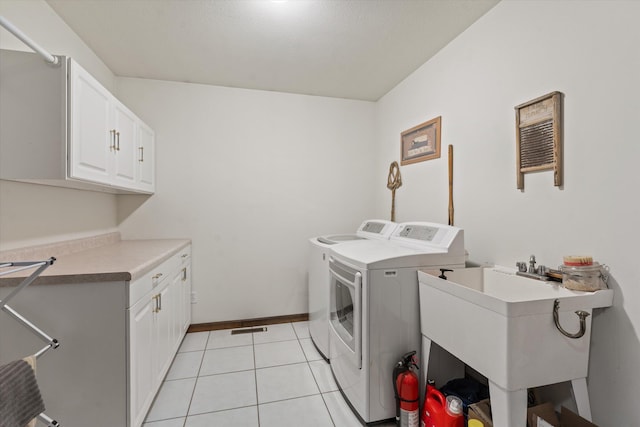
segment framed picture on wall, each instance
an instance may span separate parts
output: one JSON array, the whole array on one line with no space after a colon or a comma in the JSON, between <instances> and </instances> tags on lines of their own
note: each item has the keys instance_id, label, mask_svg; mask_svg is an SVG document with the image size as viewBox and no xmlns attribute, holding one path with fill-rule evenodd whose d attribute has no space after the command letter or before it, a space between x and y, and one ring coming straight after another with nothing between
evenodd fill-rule
<instances>
[{"instance_id":1,"label":"framed picture on wall","mask_svg":"<svg viewBox=\"0 0 640 427\"><path fill-rule=\"evenodd\" d=\"M433 159L440 158L441 134L441 116L433 119L416 126L401 133L401 165L405 165Z\"/></svg>"}]
</instances>

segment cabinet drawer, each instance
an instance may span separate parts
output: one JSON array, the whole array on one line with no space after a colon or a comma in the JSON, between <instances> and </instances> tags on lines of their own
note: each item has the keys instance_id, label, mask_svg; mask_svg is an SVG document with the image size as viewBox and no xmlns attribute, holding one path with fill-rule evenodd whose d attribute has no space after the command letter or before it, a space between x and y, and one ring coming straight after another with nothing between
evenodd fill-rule
<instances>
[{"instance_id":1,"label":"cabinet drawer","mask_svg":"<svg viewBox=\"0 0 640 427\"><path fill-rule=\"evenodd\" d=\"M178 255L181 264L184 264L191 261L191 245L188 245L188 246L180 250L177 255Z\"/></svg>"},{"instance_id":2,"label":"cabinet drawer","mask_svg":"<svg viewBox=\"0 0 640 427\"><path fill-rule=\"evenodd\" d=\"M128 295L127 308L131 307L144 296L157 287L166 280L169 280L171 275L178 269L183 261L182 255L185 253L185 250L181 250L170 258L157 266L153 268L142 277L130 283Z\"/></svg>"}]
</instances>

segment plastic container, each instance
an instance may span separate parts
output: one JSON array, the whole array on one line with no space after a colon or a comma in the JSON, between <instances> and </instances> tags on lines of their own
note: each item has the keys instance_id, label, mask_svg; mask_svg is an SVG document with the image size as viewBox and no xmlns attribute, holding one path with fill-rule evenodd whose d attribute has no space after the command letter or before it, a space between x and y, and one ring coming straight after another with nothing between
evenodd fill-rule
<instances>
[{"instance_id":1,"label":"plastic container","mask_svg":"<svg viewBox=\"0 0 640 427\"><path fill-rule=\"evenodd\" d=\"M480 420L474 419L469 419L468 422L467 427L484 427L484 425Z\"/></svg>"},{"instance_id":2,"label":"plastic container","mask_svg":"<svg viewBox=\"0 0 640 427\"><path fill-rule=\"evenodd\" d=\"M456 396L450 395L446 397L446 408L445 410L446 414L444 426L448 427L464 427L464 423L463 404L462 400Z\"/></svg>"},{"instance_id":3,"label":"plastic container","mask_svg":"<svg viewBox=\"0 0 640 427\"><path fill-rule=\"evenodd\" d=\"M562 283L565 288L580 291L596 291L602 289L607 289L608 271L606 265L601 265L595 262L592 265L574 266L563 265L558 268L562 273L563 279Z\"/></svg>"},{"instance_id":4,"label":"plastic container","mask_svg":"<svg viewBox=\"0 0 640 427\"><path fill-rule=\"evenodd\" d=\"M446 401L444 395L432 385L428 383L426 390L421 421L421 427L437 427L444 423L445 411L445 405Z\"/></svg>"},{"instance_id":5,"label":"plastic container","mask_svg":"<svg viewBox=\"0 0 640 427\"><path fill-rule=\"evenodd\" d=\"M446 396L432 385L428 383L425 395L425 400L421 420L421 427L464 427L463 401L458 397L450 395Z\"/></svg>"}]
</instances>

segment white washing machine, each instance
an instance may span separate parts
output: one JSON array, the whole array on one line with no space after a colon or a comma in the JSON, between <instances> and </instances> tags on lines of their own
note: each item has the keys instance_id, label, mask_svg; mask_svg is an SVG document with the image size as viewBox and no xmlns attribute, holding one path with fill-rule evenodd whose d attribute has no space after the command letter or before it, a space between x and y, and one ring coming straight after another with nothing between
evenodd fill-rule
<instances>
[{"instance_id":1,"label":"white washing machine","mask_svg":"<svg viewBox=\"0 0 640 427\"><path fill-rule=\"evenodd\" d=\"M394 366L406 352L416 350L420 356L421 345L418 283L417 270L421 268L460 268L465 266L464 238L462 229L435 223L415 222L399 224L388 241L366 241L359 243L346 243L332 247L329 261L330 275L330 355L332 372L343 395L361 421L371 423L393 418L395 414L395 402L392 381L392 374Z\"/></svg>"},{"instance_id":2,"label":"white washing machine","mask_svg":"<svg viewBox=\"0 0 640 427\"><path fill-rule=\"evenodd\" d=\"M329 325L328 321L329 309L329 277L328 254L331 247L347 242L362 241L368 239L374 239L387 240L397 225L397 223L385 220L367 220L362 223L354 234L339 234L316 237L309 239L311 247L309 258L308 273L309 330L312 341L325 359L329 359Z\"/></svg>"}]
</instances>

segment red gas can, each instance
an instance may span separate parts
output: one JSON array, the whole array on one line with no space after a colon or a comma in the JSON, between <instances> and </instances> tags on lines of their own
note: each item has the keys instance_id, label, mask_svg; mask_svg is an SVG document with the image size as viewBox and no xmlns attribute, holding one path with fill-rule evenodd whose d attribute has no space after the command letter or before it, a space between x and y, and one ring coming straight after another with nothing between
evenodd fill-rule
<instances>
[{"instance_id":1,"label":"red gas can","mask_svg":"<svg viewBox=\"0 0 640 427\"><path fill-rule=\"evenodd\" d=\"M429 383L426 390L421 422L421 427L464 427L464 421L462 401L458 398L454 396L445 397L442 393Z\"/></svg>"}]
</instances>

